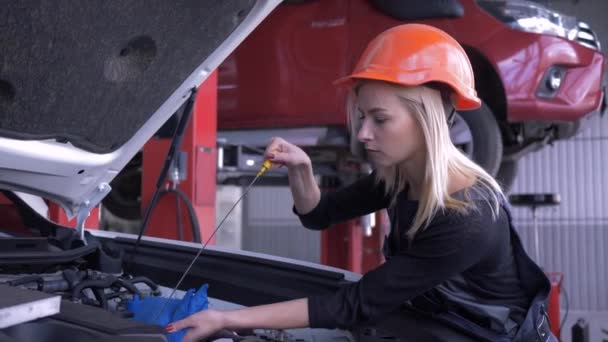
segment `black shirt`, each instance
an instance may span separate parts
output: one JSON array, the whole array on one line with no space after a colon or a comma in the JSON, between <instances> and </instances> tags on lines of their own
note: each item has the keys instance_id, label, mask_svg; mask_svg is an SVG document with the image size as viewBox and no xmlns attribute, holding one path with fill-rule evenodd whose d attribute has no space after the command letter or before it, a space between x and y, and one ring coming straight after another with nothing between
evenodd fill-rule
<instances>
[{"instance_id":1,"label":"black shirt","mask_svg":"<svg viewBox=\"0 0 608 342\"><path fill-rule=\"evenodd\" d=\"M521 287L510 241L509 224L503 207L494 220L490 205L480 196L469 196L477 207L464 215L451 210L440 211L434 216L426 229L418 232L413 241L409 242L405 234L411 225L419 203L408 199L404 191L398 197L394 205L388 208L392 231L385 241L386 262L363 276L358 282L346 285L333 294L311 296L308 301L310 327L347 328L363 322L372 321L400 308L406 302L415 302L421 298L432 298L459 310L459 314L501 333L514 333L524 317L529 301ZM312 229L323 229L332 224L387 208L391 199L385 195L383 183L377 184L372 173L351 185L335 192L323 194L319 203L309 214L299 216L303 226ZM461 199L466 199L465 190L452 195Z\"/></svg>"}]
</instances>

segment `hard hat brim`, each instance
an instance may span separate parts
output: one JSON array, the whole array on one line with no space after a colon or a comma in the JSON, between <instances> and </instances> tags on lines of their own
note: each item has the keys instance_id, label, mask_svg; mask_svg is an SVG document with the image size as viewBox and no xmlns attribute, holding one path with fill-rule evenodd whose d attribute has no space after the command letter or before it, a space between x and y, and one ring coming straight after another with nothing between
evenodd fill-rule
<instances>
[{"instance_id":1,"label":"hard hat brim","mask_svg":"<svg viewBox=\"0 0 608 342\"><path fill-rule=\"evenodd\" d=\"M481 107L481 101L476 94L463 94L461 91L462 87L458 84L457 80L446 79L445 74L440 77L433 77L432 71L420 71L413 73L405 73L401 72L397 77L383 73L371 71L364 71L334 80L333 85L340 87L345 87L349 88L353 86L359 81L369 80L382 81L398 85L407 86L417 86L432 82L439 82L447 85L453 90L452 99L454 107L458 110L464 111L477 109Z\"/></svg>"}]
</instances>

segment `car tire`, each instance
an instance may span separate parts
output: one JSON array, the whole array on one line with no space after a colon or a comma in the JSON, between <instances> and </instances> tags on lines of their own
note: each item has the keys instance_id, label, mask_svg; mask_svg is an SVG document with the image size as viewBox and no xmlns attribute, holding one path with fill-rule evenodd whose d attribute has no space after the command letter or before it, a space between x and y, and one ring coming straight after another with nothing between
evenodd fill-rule
<instances>
[{"instance_id":1,"label":"car tire","mask_svg":"<svg viewBox=\"0 0 608 342\"><path fill-rule=\"evenodd\" d=\"M503 150L502 136L496 119L491 109L484 102L479 109L455 113L454 123L450 129L450 133L453 143L470 158L478 164L492 176L496 176L500 166L502 158Z\"/></svg>"},{"instance_id":2,"label":"car tire","mask_svg":"<svg viewBox=\"0 0 608 342\"><path fill-rule=\"evenodd\" d=\"M142 171L141 173L142 158L141 153L138 153L112 181L109 185L113 188L108 195L103 199L102 204L107 210L117 217L126 220L137 220L141 219L141 193Z\"/></svg>"},{"instance_id":3,"label":"car tire","mask_svg":"<svg viewBox=\"0 0 608 342\"><path fill-rule=\"evenodd\" d=\"M516 160L503 160L500 166L496 176L496 181L500 184L502 188L504 193L509 193L515 181L517 175L519 162Z\"/></svg>"}]
</instances>

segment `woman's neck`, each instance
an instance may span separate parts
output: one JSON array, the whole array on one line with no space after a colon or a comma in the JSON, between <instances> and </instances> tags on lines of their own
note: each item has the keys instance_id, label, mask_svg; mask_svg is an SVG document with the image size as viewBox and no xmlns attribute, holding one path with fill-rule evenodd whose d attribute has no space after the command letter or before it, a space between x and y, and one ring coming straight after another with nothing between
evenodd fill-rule
<instances>
[{"instance_id":1,"label":"woman's neck","mask_svg":"<svg viewBox=\"0 0 608 342\"><path fill-rule=\"evenodd\" d=\"M404 174L400 175L406 179L407 179L407 198L410 200L419 200L421 195L422 190L425 180L425 169L424 165L417 165L412 163L410 164L406 164L402 166L400 171Z\"/></svg>"},{"instance_id":2,"label":"woman's neck","mask_svg":"<svg viewBox=\"0 0 608 342\"><path fill-rule=\"evenodd\" d=\"M425 179L424 168L408 168L405 166L401 171L406 173L403 176L408 180L407 193L407 199L416 201L420 200ZM475 179L459 173L451 172L448 175L448 194L452 194L474 185Z\"/></svg>"}]
</instances>

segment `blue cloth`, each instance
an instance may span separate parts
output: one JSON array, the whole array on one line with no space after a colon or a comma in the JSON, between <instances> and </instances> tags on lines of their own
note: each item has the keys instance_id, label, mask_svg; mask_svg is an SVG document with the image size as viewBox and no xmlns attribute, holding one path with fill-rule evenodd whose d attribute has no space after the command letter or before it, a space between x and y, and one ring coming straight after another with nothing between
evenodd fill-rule
<instances>
[{"instance_id":1,"label":"blue cloth","mask_svg":"<svg viewBox=\"0 0 608 342\"><path fill-rule=\"evenodd\" d=\"M208 285L204 284L196 293L194 289L188 290L182 299L170 299L163 297L147 297L142 300L136 295L133 300L127 303L127 310L134 314L133 319L142 322L150 324L159 325L163 327L175 321L183 319L195 313L208 308L208 300L207 293ZM181 342L186 332L186 328L178 332L166 334L169 342ZM158 312L163 309L161 313Z\"/></svg>"}]
</instances>

